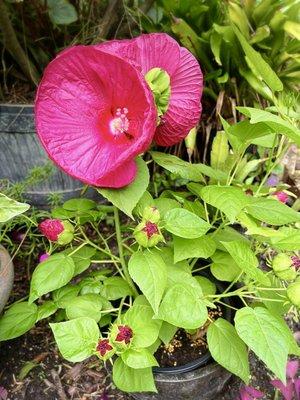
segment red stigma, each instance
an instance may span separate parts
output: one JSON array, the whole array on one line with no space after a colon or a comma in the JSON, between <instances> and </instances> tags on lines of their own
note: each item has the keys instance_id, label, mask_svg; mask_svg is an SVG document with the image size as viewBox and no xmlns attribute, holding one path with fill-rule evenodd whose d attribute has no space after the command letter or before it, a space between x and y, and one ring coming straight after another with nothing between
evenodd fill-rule
<instances>
[{"instance_id":1,"label":"red stigma","mask_svg":"<svg viewBox=\"0 0 300 400\"><path fill-rule=\"evenodd\" d=\"M132 340L133 333L132 329L130 327L126 326L118 326L119 333L118 333L116 337L116 341L120 342L124 341L126 345L127 344L130 343L131 338Z\"/></svg>"},{"instance_id":2,"label":"red stigma","mask_svg":"<svg viewBox=\"0 0 300 400\"><path fill-rule=\"evenodd\" d=\"M154 234L158 234L159 232L158 228L156 224L149 221L148 220L145 224L145 227L141 230L147 234L148 239L150 239Z\"/></svg>"},{"instance_id":3,"label":"red stigma","mask_svg":"<svg viewBox=\"0 0 300 400\"><path fill-rule=\"evenodd\" d=\"M98 351L102 357L109 351L113 349L113 347L109 344L109 340L107 339L103 339L99 341L97 347L96 346L96 351Z\"/></svg>"}]
</instances>

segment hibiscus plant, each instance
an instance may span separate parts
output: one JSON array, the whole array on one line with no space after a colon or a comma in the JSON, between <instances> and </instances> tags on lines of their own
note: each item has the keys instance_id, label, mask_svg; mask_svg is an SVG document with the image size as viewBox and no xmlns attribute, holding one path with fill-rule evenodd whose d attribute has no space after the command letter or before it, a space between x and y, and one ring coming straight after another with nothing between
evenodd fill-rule
<instances>
[{"instance_id":1,"label":"hibiscus plant","mask_svg":"<svg viewBox=\"0 0 300 400\"><path fill-rule=\"evenodd\" d=\"M48 154L65 172L95 187L108 202L101 204L85 198L67 200L62 207L53 209L51 218L41 221L38 229L49 241L49 246L33 273L28 300L12 304L0 319L0 341L12 339L28 331L40 320L51 317L51 328L60 352L68 361L79 362L93 355L112 367L113 381L118 388L127 392L156 391L152 368L159 365L154 353L162 345L170 342L179 328L191 334L204 333L209 351L214 360L248 384L250 375L247 349L252 350L282 382L286 382L285 368L289 354L299 355L299 349L282 315L289 310L296 310L300 307L299 245L300 214L286 203L293 197L286 187L267 186L266 182L291 143L300 143L300 134L290 117L248 107L237 108L244 120L232 125L223 120L223 131L218 132L213 142L209 165L189 163L164 152L152 151L146 153L153 139L162 147L179 143L196 124L201 112L202 75L198 63L190 53L165 34L152 34L129 40L108 42L93 46L75 46L62 52L47 68L36 97L36 121L38 134ZM154 165L172 181L171 187L158 186L150 177L149 169ZM254 155L250 150L254 144L259 151Z\"/></svg>"}]
</instances>

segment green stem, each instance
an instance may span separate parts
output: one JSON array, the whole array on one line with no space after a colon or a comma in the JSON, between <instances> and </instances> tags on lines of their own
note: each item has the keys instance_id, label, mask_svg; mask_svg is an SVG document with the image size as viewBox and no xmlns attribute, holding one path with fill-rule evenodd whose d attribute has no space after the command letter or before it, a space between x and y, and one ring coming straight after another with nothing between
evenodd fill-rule
<instances>
[{"instance_id":1,"label":"green stem","mask_svg":"<svg viewBox=\"0 0 300 400\"><path fill-rule=\"evenodd\" d=\"M119 256L121 263L123 272L128 283L131 287L132 288L134 293L134 297L138 297L138 293L136 288L130 276L124 256L121 232L121 228L119 214L118 208L114 205L114 216L115 224L116 236L118 247Z\"/></svg>"}]
</instances>

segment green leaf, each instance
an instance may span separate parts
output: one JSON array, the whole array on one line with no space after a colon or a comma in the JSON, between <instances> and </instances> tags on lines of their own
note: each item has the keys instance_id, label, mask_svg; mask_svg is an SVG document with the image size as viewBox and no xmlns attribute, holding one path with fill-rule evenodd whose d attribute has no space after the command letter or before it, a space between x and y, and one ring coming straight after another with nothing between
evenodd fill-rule
<instances>
[{"instance_id":1,"label":"green leaf","mask_svg":"<svg viewBox=\"0 0 300 400\"><path fill-rule=\"evenodd\" d=\"M229 147L227 138L225 132L217 132L212 144L211 157L211 166L216 169L220 169L222 170L224 166L224 164L229 154Z\"/></svg>"},{"instance_id":2,"label":"green leaf","mask_svg":"<svg viewBox=\"0 0 300 400\"><path fill-rule=\"evenodd\" d=\"M176 263L182 260L190 258L204 258L206 259L212 256L216 249L216 245L214 240L208 236L203 236L199 238L193 239L186 239L179 237L175 236L173 237L174 245L174 262Z\"/></svg>"},{"instance_id":3,"label":"green leaf","mask_svg":"<svg viewBox=\"0 0 300 400\"><path fill-rule=\"evenodd\" d=\"M216 251L211 258L213 262L211 265L210 270L214 277L221 281L231 282L237 278L241 274L241 270L231 256L231 255L226 252L220 251Z\"/></svg>"},{"instance_id":4,"label":"green leaf","mask_svg":"<svg viewBox=\"0 0 300 400\"><path fill-rule=\"evenodd\" d=\"M181 206L176 200L168 198L160 197L154 200L154 205L159 211L161 218L164 219L167 212L175 208L181 208Z\"/></svg>"},{"instance_id":5,"label":"green leaf","mask_svg":"<svg viewBox=\"0 0 300 400\"><path fill-rule=\"evenodd\" d=\"M183 283L183 282L190 287L190 290L194 292L196 297L200 298L200 300L203 296L203 293L201 287L197 281L195 277L193 277L191 272L189 268L189 270L184 269L182 265L179 265L182 263L176 263L178 264L169 263L171 264L167 264L168 272L168 278L167 287L168 289L172 287L176 284L179 283Z\"/></svg>"},{"instance_id":6,"label":"green leaf","mask_svg":"<svg viewBox=\"0 0 300 400\"><path fill-rule=\"evenodd\" d=\"M66 312L68 319L74 319L82 317L89 317L97 322L100 320L101 316L102 301L101 297L96 294L85 294L80 296L72 298L69 300L66 308Z\"/></svg>"},{"instance_id":7,"label":"green leaf","mask_svg":"<svg viewBox=\"0 0 300 400\"><path fill-rule=\"evenodd\" d=\"M104 280L103 284L103 288L100 294L109 300L116 300L120 298L133 295L133 292L127 281L120 277L115 276L117 277L110 277Z\"/></svg>"},{"instance_id":8,"label":"green leaf","mask_svg":"<svg viewBox=\"0 0 300 400\"><path fill-rule=\"evenodd\" d=\"M58 289L53 292L52 297L55 304L60 308L66 308L70 300L77 296L80 290L79 286L72 285L70 284Z\"/></svg>"},{"instance_id":9,"label":"green leaf","mask_svg":"<svg viewBox=\"0 0 300 400\"><path fill-rule=\"evenodd\" d=\"M137 252L132 255L129 261L129 271L130 275L134 281L139 287L151 305L155 313L157 313L167 282L167 270L165 262L157 253L146 250L143 252Z\"/></svg>"},{"instance_id":10,"label":"green leaf","mask_svg":"<svg viewBox=\"0 0 300 400\"><path fill-rule=\"evenodd\" d=\"M202 188L200 193L203 200L207 203L222 211L227 217L232 224L238 215L241 211L250 201L248 196L244 194L242 190L236 187L228 186L221 186L211 185Z\"/></svg>"},{"instance_id":11,"label":"green leaf","mask_svg":"<svg viewBox=\"0 0 300 400\"><path fill-rule=\"evenodd\" d=\"M251 45L249 44L247 40L241 33L237 27L233 25L232 27L234 32L238 39L244 51L246 56L259 72L259 73L262 78L270 88L274 91L283 91L283 85L279 78L269 65L263 58L260 53L253 49Z\"/></svg>"},{"instance_id":12,"label":"green leaf","mask_svg":"<svg viewBox=\"0 0 300 400\"><path fill-rule=\"evenodd\" d=\"M12 339L22 335L29 330L35 325L38 315L38 309L36 304L29 304L26 302L22 302L13 304L4 314L0 319L0 341Z\"/></svg>"},{"instance_id":13,"label":"green leaf","mask_svg":"<svg viewBox=\"0 0 300 400\"><path fill-rule=\"evenodd\" d=\"M248 277L256 281L268 286L270 283L268 278L263 272L263 271L258 268L259 263L249 244L244 241L240 241L236 240L231 242L222 242L222 243L234 260L240 269L245 272Z\"/></svg>"},{"instance_id":14,"label":"green leaf","mask_svg":"<svg viewBox=\"0 0 300 400\"><path fill-rule=\"evenodd\" d=\"M158 366L157 360L155 358L148 350L144 348L138 349L130 348L120 355L125 364L130 367L134 369L140 369L149 367Z\"/></svg>"},{"instance_id":15,"label":"green leaf","mask_svg":"<svg viewBox=\"0 0 300 400\"><path fill-rule=\"evenodd\" d=\"M111 202L114 205L130 217L133 218L132 213L133 210L142 196L146 190L149 183L149 173L147 165L144 160L139 156L136 161L138 169L137 175L134 181L129 185L123 188L119 189L111 189L97 188L98 192Z\"/></svg>"},{"instance_id":16,"label":"green leaf","mask_svg":"<svg viewBox=\"0 0 300 400\"><path fill-rule=\"evenodd\" d=\"M63 205L63 209L70 211L77 211L81 212L88 211L92 209L95 209L97 205L93 200L82 198L74 198L76 199L71 199L66 201Z\"/></svg>"},{"instance_id":17,"label":"green leaf","mask_svg":"<svg viewBox=\"0 0 300 400\"><path fill-rule=\"evenodd\" d=\"M229 226L226 226L223 228L213 232L211 236L212 236L216 243L216 245L218 250L226 251L226 248L222 245L222 241L223 242L238 240L242 240L248 243L249 242L247 238L235 229Z\"/></svg>"},{"instance_id":18,"label":"green leaf","mask_svg":"<svg viewBox=\"0 0 300 400\"><path fill-rule=\"evenodd\" d=\"M52 301L46 301L40 306L38 308L37 322L43 319L47 318L52 315L56 312L58 308L56 304Z\"/></svg>"},{"instance_id":19,"label":"green leaf","mask_svg":"<svg viewBox=\"0 0 300 400\"><path fill-rule=\"evenodd\" d=\"M91 356L95 351L100 335L99 328L95 320L87 317L83 317L64 322L49 324L52 330L60 352L65 359L72 362L80 362Z\"/></svg>"},{"instance_id":20,"label":"green leaf","mask_svg":"<svg viewBox=\"0 0 300 400\"><path fill-rule=\"evenodd\" d=\"M17 216L27 211L30 207L30 205L25 203L21 203L14 200L0 193L0 223L3 223L8 221L16 216Z\"/></svg>"},{"instance_id":21,"label":"green leaf","mask_svg":"<svg viewBox=\"0 0 300 400\"><path fill-rule=\"evenodd\" d=\"M204 296L213 295L216 293L217 289L215 283L213 282L209 279L203 276L195 276L195 278L200 286L201 286L202 291Z\"/></svg>"},{"instance_id":22,"label":"green leaf","mask_svg":"<svg viewBox=\"0 0 300 400\"><path fill-rule=\"evenodd\" d=\"M177 236L189 239L200 238L198 237L202 236L210 229L211 225L196 215L187 210L183 209L174 209L167 212L165 216L165 229Z\"/></svg>"},{"instance_id":23,"label":"green leaf","mask_svg":"<svg viewBox=\"0 0 300 400\"><path fill-rule=\"evenodd\" d=\"M271 128L264 123L258 123L252 124L249 120L245 120L230 126L228 129L229 134L237 137L239 141L244 145L242 146L247 146L255 140L255 139L263 137L267 135L272 132Z\"/></svg>"},{"instance_id":24,"label":"green leaf","mask_svg":"<svg viewBox=\"0 0 300 400\"><path fill-rule=\"evenodd\" d=\"M176 284L169 288L166 293L159 308L158 317L159 318L173 325L186 329L196 329L203 325L206 321L208 316L207 309L204 302L200 300L193 289L191 289L189 285L183 284Z\"/></svg>"},{"instance_id":25,"label":"green leaf","mask_svg":"<svg viewBox=\"0 0 300 400\"><path fill-rule=\"evenodd\" d=\"M196 164L192 164L188 162L184 161L177 157L169 154L152 151L150 153L153 159L156 163L170 172L178 175L182 178L197 182L203 181L203 177Z\"/></svg>"},{"instance_id":26,"label":"green leaf","mask_svg":"<svg viewBox=\"0 0 300 400\"><path fill-rule=\"evenodd\" d=\"M300 145L300 131L294 126L289 122L274 114L270 112L250 107L237 107L238 111L250 118L250 123L252 124L263 123L270 129L275 133L280 133L285 135L297 144Z\"/></svg>"},{"instance_id":27,"label":"green leaf","mask_svg":"<svg viewBox=\"0 0 300 400\"><path fill-rule=\"evenodd\" d=\"M124 318L124 323L131 327L133 331L133 337L132 346L135 348L145 348L150 346L157 340L162 321L157 320L153 319L153 311L151 307L146 305L134 305L125 313Z\"/></svg>"},{"instance_id":28,"label":"green leaf","mask_svg":"<svg viewBox=\"0 0 300 400\"><path fill-rule=\"evenodd\" d=\"M300 213L294 210L286 205L275 199L267 198L252 198L254 200L245 207L245 211L251 215L255 218L268 224L278 226L288 224L294 222L300 221Z\"/></svg>"},{"instance_id":29,"label":"green leaf","mask_svg":"<svg viewBox=\"0 0 300 400\"><path fill-rule=\"evenodd\" d=\"M267 310L261 307L249 308L251 307L244 307L236 312L235 319L235 325L239 336L249 347L267 366L284 384L286 380L286 366L289 350L289 339L285 331L283 331L281 323Z\"/></svg>"},{"instance_id":30,"label":"green leaf","mask_svg":"<svg viewBox=\"0 0 300 400\"><path fill-rule=\"evenodd\" d=\"M244 343L238 335L234 327L227 321L219 317L216 321L209 325L207 335L208 346L211 354L215 361L231 372L239 377L247 384L249 381L250 372L249 368L248 355L247 349Z\"/></svg>"},{"instance_id":31,"label":"green leaf","mask_svg":"<svg viewBox=\"0 0 300 400\"><path fill-rule=\"evenodd\" d=\"M151 392L157 392L154 381L152 370L152 368L148 368L138 369L131 368L125 364L123 360L119 357L114 363L113 368L113 381L117 388L125 392L144 392L142 391Z\"/></svg>"},{"instance_id":32,"label":"green leaf","mask_svg":"<svg viewBox=\"0 0 300 400\"><path fill-rule=\"evenodd\" d=\"M73 259L75 267L74 276L75 276L83 272L90 266L91 262L91 258L95 255L96 251L96 249L90 246L86 245L80 249L70 256ZM63 252L68 255L76 250L76 246L72 248L68 248L68 249Z\"/></svg>"},{"instance_id":33,"label":"green leaf","mask_svg":"<svg viewBox=\"0 0 300 400\"><path fill-rule=\"evenodd\" d=\"M165 321L162 322L161 328L159 332L159 337L162 341L164 344L168 344L173 338L178 329L179 328Z\"/></svg>"},{"instance_id":34,"label":"green leaf","mask_svg":"<svg viewBox=\"0 0 300 400\"><path fill-rule=\"evenodd\" d=\"M300 230L296 228L288 227L283 227L276 230L277 234L276 238L275 236L271 238L271 243L272 247L276 248L276 249L292 251L296 251L299 249L300 237Z\"/></svg>"},{"instance_id":35,"label":"green leaf","mask_svg":"<svg viewBox=\"0 0 300 400\"><path fill-rule=\"evenodd\" d=\"M36 268L33 273L30 288L29 304L35 300L41 296L45 294L61 287L67 284L72 278L74 274L75 266L72 258L62 253L59 253L52 255L46 260L39 264Z\"/></svg>"},{"instance_id":36,"label":"green leaf","mask_svg":"<svg viewBox=\"0 0 300 400\"><path fill-rule=\"evenodd\" d=\"M51 20L54 24L61 25L67 25L77 21L78 17L76 9L68 0L47 0L47 4L49 16Z\"/></svg>"}]
</instances>

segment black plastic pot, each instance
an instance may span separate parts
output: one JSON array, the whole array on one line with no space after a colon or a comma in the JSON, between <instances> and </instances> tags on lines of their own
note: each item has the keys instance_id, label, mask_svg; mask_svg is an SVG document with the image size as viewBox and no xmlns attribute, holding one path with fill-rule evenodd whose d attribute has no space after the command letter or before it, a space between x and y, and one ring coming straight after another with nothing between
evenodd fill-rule
<instances>
[{"instance_id":1,"label":"black plastic pot","mask_svg":"<svg viewBox=\"0 0 300 400\"><path fill-rule=\"evenodd\" d=\"M201 367L189 372L163 373L154 373L154 377L158 393L134 393L130 395L137 400L209 400L214 398L221 393L224 387L230 378L232 374L216 363L212 363L206 366Z\"/></svg>"},{"instance_id":2,"label":"black plastic pot","mask_svg":"<svg viewBox=\"0 0 300 400\"><path fill-rule=\"evenodd\" d=\"M7 179L14 183L24 180L32 168L39 166L43 166L50 162L46 153L40 143L35 132L34 115L34 110L32 105L15 105L5 104L0 106L0 179ZM64 201L70 198L79 197L84 186L83 183L70 177L55 167L53 165L53 174L47 179L25 190L24 197L30 204L43 207L48 204L47 200L50 194L57 194L61 195ZM92 197L96 196L94 191L90 191L87 197Z\"/></svg>"},{"instance_id":3,"label":"black plastic pot","mask_svg":"<svg viewBox=\"0 0 300 400\"><path fill-rule=\"evenodd\" d=\"M13 264L11 258L9 254L4 247L0 245L0 315L8 299L13 285L14 275L14 269Z\"/></svg>"},{"instance_id":4,"label":"black plastic pot","mask_svg":"<svg viewBox=\"0 0 300 400\"><path fill-rule=\"evenodd\" d=\"M182 366L172 367L153 367L154 378L158 393L132 393L131 395L134 399L139 400L209 400L220 394L228 381L231 378L232 374L216 363L212 362L211 353L208 351L198 359ZM223 309L223 317L229 321L233 319L232 309L225 307ZM219 282L215 282L219 292L224 292L225 286ZM223 300L230 304L230 300L226 298Z\"/></svg>"}]
</instances>

